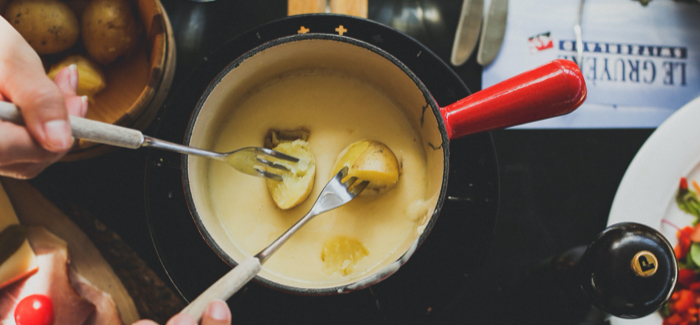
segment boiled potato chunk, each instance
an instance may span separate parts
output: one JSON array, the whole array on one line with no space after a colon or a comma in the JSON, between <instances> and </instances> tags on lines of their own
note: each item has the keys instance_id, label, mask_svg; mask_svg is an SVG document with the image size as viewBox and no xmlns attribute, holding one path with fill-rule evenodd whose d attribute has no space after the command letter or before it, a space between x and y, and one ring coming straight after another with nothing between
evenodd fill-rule
<instances>
[{"instance_id":1,"label":"boiled potato chunk","mask_svg":"<svg viewBox=\"0 0 700 325\"><path fill-rule=\"evenodd\" d=\"M23 37L38 54L53 54L61 52L70 48L76 43L79 35L79 26L77 18L69 6L62 2L57 0L14 0L8 4L5 13L5 18Z\"/></svg>"},{"instance_id":2,"label":"boiled potato chunk","mask_svg":"<svg viewBox=\"0 0 700 325\"><path fill-rule=\"evenodd\" d=\"M89 99L93 99L94 95L106 87L106 83L104 74L98 65L82 55L73 55L67 57L59 62L52 66L48 74L51 79L54 79L57 73L62 69L72 64L76 64L78 72L78 85L77 94L80 96L88 96Z\"/></svg>"},{"instance_id":3,"label":"boiled potato chunk","mask_svg":"<svg viewBox=\"0 0 700 325\"><path fill-rule=\"evenodd\" d=\"M356 177L360 180L364 180L369 181L369 185L363 193L372 193L376 194L381 193L392 187L398 182L400 173L400 166L398 160L395 155L388 146L378 141L370 140L361 140L351 144L340 153L333 168L333 176L344 167L348 167L348 177Z\"/></svg>"},{"instance_id":4,"label":"boiled potato chunk","mask_svg":"<svg viewBox=\"0 0 700 325\"><path fill-rule=\"evenodd\" d=\"M130 4L129 0L93 0L88 4L83 13L82 20L82 39L85 47L91 58L102 64L108 64L116 60L117 58L130 52L137 44L140 30Z\"/></svg>"},{"instance_id":5,"label":"boiled potato chunk","mask_svg":"<svg viewBox=\"0 0 700 325\"><path fill-rule=\"evenodd\" d=\"M324 273L331 274L338 272L344 276L345 276L351 273L354 265L361 259L369 254L369 250L358 240L344 236L337 236L330 239L324 243L322 250L321 258L324 263Z\"/></svg>"},{"instance_id":6,"label":"boiled potato chunk","mask_svg":"<svg viewBox=\"0 0 700 325\"><path fill-rule=\"evenodd\" d=\"M274 201L278 207L285 210L293 207L299 204L305 200L311 192L315 177L316 166L314 156L309 150L309 143L303 140L296 140L294 141L282 142L272 149L281 152L290 155L299 159L299 163L292 163L280 160L275 162L286 166L290 171L286 172L275 169L270 169L271 172L283 175L283 181L277 181L269 179L266 180L269 191Z\"/></svg>"}]
</instances>

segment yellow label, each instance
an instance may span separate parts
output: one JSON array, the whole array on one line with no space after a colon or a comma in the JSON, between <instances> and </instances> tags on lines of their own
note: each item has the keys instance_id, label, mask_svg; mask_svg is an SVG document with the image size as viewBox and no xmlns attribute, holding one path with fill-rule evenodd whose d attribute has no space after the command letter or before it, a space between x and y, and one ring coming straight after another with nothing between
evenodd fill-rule
<instances>
[{"instance_id":1,"label":"yellow label","mask_svg":"<svg viewBox=\"0 0 700 325\"><path fill-rule=\"evenodd\" d=\"M631 266L635 273L637 275L641 277L649 277L655 274L658 268L658 261L654 254L648 251L641 251L636 254L632 260Z\"/></svg>"}]
</instances>

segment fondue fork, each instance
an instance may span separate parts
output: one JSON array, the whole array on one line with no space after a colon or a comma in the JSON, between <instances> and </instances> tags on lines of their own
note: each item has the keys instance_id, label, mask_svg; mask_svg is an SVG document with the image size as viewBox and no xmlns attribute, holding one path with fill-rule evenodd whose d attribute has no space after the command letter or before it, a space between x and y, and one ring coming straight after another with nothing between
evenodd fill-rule
<instances>
[{"instance_id":1,"label":"fondue fork","mask_svg":"<svg viewBox=\"0 0 700 325\"><path fill-rule=\"evenodd\" d=\"M267 170L264 166L283 171L290 171L288 167L271 160L274 159L282 160L297 164L299 159L277 151L260 147L247 147L225 153L215 152L174 143L143 135L140 131L115 125L73 116L69 116L73 137L81 139L124 148L135 149L142 147L148 147L219 160L227 163L239 171L250 175L262 177L282 182L282 176ZM0 101L0 120L11 122L18 125L24 125L24 121L17 106L11 103Z\"/></svg>"},{"instance_id":2,"label":"fondue fork","mask_svg":"<svg viewBox=\"0 0 700 325\"><path fill-rule=\"evenodd\" d=\"M362 192L368 185L369 181L363 181L353 187L357 179L353 176L345 182L341 182L348 174L348 167L344 167L330 180L321 192L310 211L283 234L256 255L249 257L218 280L202 293L181 311L192 316L199 322L205 309L210 302L216 299L226 300L230 297L260 272L263 263L276 251L298 230L311 219L317 215L339 207L349 202Z\"/></svg>"}]
</instances>

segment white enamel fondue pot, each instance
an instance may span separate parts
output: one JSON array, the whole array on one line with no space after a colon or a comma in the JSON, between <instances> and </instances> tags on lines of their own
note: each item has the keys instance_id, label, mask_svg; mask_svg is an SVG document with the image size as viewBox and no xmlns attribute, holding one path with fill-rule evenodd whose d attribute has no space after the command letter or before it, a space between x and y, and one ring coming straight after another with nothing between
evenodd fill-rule
<instances>
[{"instance_id":1,"label":"white enamel fondue pot","mask_svg":"<svg viewBox=\"0 0 700 325\"><path fill-rule=\"evenodd\" d=\"M391 275L403 265L426 238L436 221L446 195L450 140L473 133L497 129L569 113L582 104L586 96L585 82L577 66L570 61L558 60L483 90L446 107L439 107L425 86L405 65L388 53L370 44L348 37L325 34L299 34L270 41L246 53L231 63L214 79L200 99L192 115L185 137L185 145L210 149L216 139L223 120L243 97L256 87L270 80L294 71L312 69L328 69L352 76L376 87L394 101L420 135L420 140L427 157L427 185L429 215L415 226L421 230L386 259L375 271L358 278L333 282L311 283L270 272L263 267L255 278L258 283L292 293L319 295L348 292L369 286ZM212 249L229 265L236 266L250 255L243 252L229 236L215 213L208 195L207 160L183 156L183 182L190 211L200 232ZM250 195L267 195L267 193L253 193Z\"/></svg>"}]
</instances>

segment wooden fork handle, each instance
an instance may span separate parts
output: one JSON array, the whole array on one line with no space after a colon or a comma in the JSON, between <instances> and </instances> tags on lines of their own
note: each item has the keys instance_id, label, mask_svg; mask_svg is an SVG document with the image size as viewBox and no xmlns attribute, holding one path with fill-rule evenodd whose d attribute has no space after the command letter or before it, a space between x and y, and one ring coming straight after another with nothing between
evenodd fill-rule
<instances>
[{"instance_id":1,"label":"wooden fork handle","mask_svg":"<svg viewBox=\"0 0 700 325\"><path fill-rule=\"evenodd\" d=\"M91 120L75 116L69 116L72 131L72 135L76 138L82 139L98 143L133 149L140 148L144 141L144 136L140 131L107 123ZM0 120L11 122L18 125L25 125L19 108L15 105L8 102L0 101Z\"/></svg>"},{"instance_id":2,"label":"wooden fork handle","mask_svg":"<svg viewBox=\"0 0 700 325\"><path fill-rule=\"evenodd\" d=\"M210 302L216 299L226 300L239 290L254 277L258 274L261 269L261 264L258 258L253 256L249 257L214 283L187 306L183 309L182 313L186 313L192 316L198 321L201 319L202 315Z\"/></svg>"}]
</instances>

